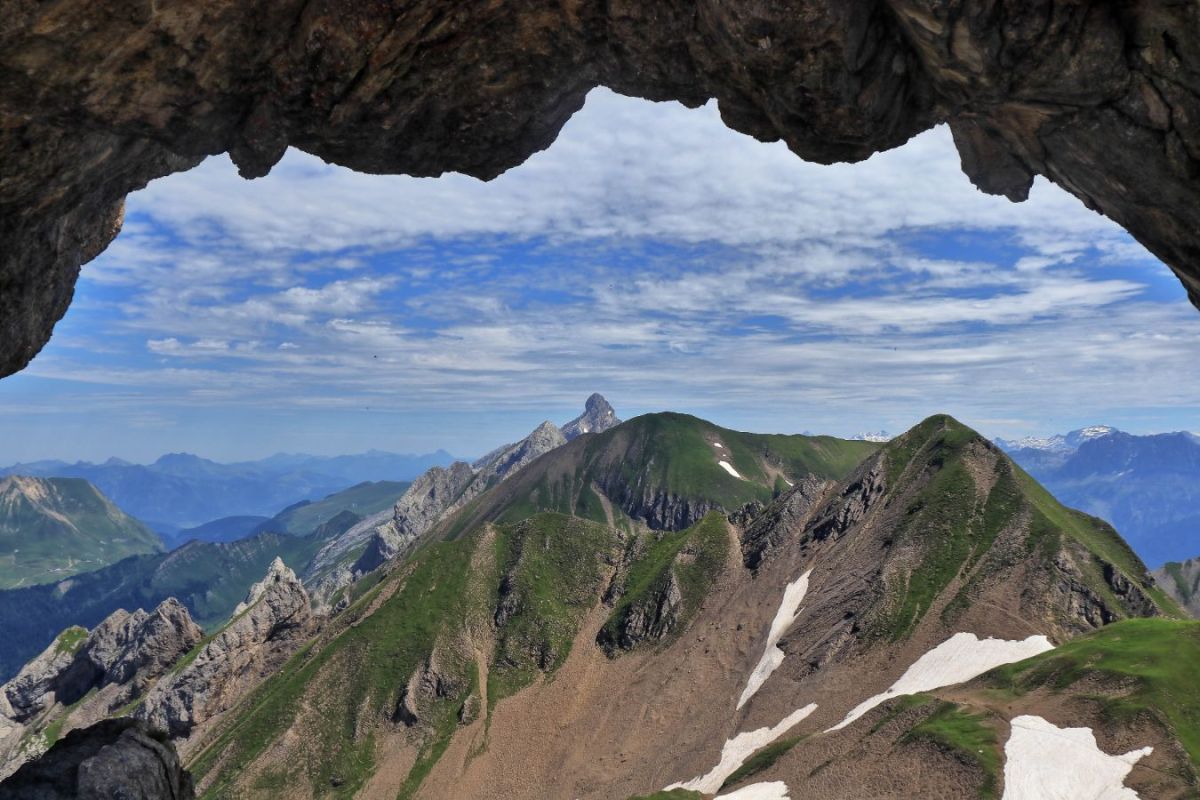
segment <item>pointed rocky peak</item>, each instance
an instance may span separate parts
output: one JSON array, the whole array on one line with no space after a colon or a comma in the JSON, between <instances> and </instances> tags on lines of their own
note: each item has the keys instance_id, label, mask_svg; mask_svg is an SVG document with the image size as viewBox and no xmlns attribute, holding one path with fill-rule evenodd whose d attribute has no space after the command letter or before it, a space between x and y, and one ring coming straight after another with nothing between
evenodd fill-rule
<instances>
[{"instance_id":1,"label":"pointed rocky peak","mask_svg":"<svg viewBox=\"0 0 1200 800\"><path fill-rule=\"evenodd\" d=\"M562 426L562 433L568 442L582 434L603 432L620 424L621 420L617 417L613 408L605 398L599 393L594 393L586 399L584 413Z\"/></svg>"},{"instance_id":2,"label":"pointed rocky peak","mask_svg":"<svg viewBox=\"0 0 1200 800\"><path fill-rule=\"evenodd\" d=\"M179 601L170 598L151 612L117 610L89 632L76 626L65 631L44 652L27 664L15 678L0 689L0 780L54 742L50 730L63 731L114 713L136 699L202 640L202 632Z\"/></svg>"},{"instance_id":3,"label":"pointed rocky peak","mask_svg":"<svg viewBox=\"0 0 1200 800\"><path fill-rule=\"evenodd\" d=\"M196 652L150 689L134 715L174 738L187 737L194 728L231 707L263 679L278 669L312 631L312 614L309 596L293 571L276 557L263 580L253 587L230 621Z\"/></svg>"},{"instance_id":4,"label":"pointed rocky peak","mask_svg":"<svg viewBox=\"0 0 1200 800\"><path fill-rule=\"evenodd\" d=\"M235 617L247 610L269 593L274 593L294 591L304 592L301 582L293 571L284 563L280 557L276 556L269 566L265 577L251 587L247 594L246 599L235 608L233 615Z\"/></svg>"},{"instance_id":5,"label":"pointed rocky peak","mask_svg":"<svg viewBox=\"0 0 1200 800\"><path fill-rule=\"evenodd\" d=\"M502 480L517 471L536 458L566 443L566 439L559 427L546 420L519 442L497 449L475 465L481 478L487 483L496 479Z\"/></svg>"}]
</instances>

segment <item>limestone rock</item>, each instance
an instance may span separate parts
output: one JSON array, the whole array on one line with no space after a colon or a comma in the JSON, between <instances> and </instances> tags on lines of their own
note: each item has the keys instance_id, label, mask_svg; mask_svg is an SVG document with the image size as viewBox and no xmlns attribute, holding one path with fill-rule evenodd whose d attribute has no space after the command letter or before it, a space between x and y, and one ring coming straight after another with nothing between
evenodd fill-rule
<instances>
[{"instance_id":1,"label":"limestone rock","mask_svg":"<svg viewBox=\"0 0 1200 800\"><path fill-rule=\"evenodd\" d=\"M61 636L21 669L17 675L0 689L3 706L0 710L7 718L16 722L23 722L41 711L52 701L57 682L75 660L76 651L60 647Z\"/></svg>"},{"instance_id":2,"label":"limestone rock","mask_svg":"<svg viewBox=\"0 0 1200 800\"><path fill-rule=\"evenodd\" d=\"M37 736L24 741L26 732L40 730L52 723L65 731L110 715L142 695L151 684L201 641L202 633L183 605L171 597L149 613L139 609L132 613L117 610L88 633L79 628L68 629L0 691L0 776L8 775L26 761L38 755L45 746L45 739Z\"/></svg>"},{"instance_id":3,"label":"limestone rock","mask_svg":"<svg viewBox=\"0 0 1200 800\"><path fill-rule=\"evenodd\" d=\"M567 441L572 440L580 435L588 433L600 433L620 424L621 420L617 418L614 409L600 393L594 393L586 399L584 413L562 426L561 431Z\"/></svg>"},{"instance_id":4,"label":"limestone rock","mask_svg":"<svg viewBox=\"0 0 1200 800\"><path fill-rule=\"evenodd\" d=\"M191 800L194 796L192 778L183 768L173 747L152 734L144 723L128 719L105 720L84 729L72 731L41 757L24 765L0 784L0 796L8 800L74 800L80 798L135 800Z\"/></svg>"},{"instance_id":5,"label":"limestone rock","mask_svg":"<svg viewBox=\"0 0 1200 800\"><path fill-rule=\"evenodd\" d=\"M238 614L204 646L188 664L161 679L146 696L134 715L175 739L188 737L196 727L229 708L281 665L310 632L311 610L309 598L302 584L293 572L277 559L271 566L264 580L252 588Z\"/></svg>"},{"instance_id":6,"label":"limestone rock","mask_svg":"<svg viewBox=\"0 0 1200 800\"><path fill-rule=\"evenodd\" d=\"M746 523L741 537L743 564L750 569L758 569L765 560L806 524L834 483L810 475L798 480L795 485Z\"/></svg>"},{"instance_id":7,"label":"limestone rock","mask_svg":"<svg viewBox=\"0 0 1200 800\"><path fill-rule=\"evenodd\" d=\"M619 649L628 650L646 641L664 639L677 628L683 604L682 591L674 570L667 570L667 579L657 590L647 594L644 601L633 605L621 619L618 629L602 628L597 637L597 642L610 656Z\"/></svg>"},{"instance_id":8,"label":"limestone rock","mask_svg":"<svg viewBox=\"0 0 1200 800\"><path fill-rule=\"evenodd\" d=\"M475 474L469 465L464 462L455 462L449 468L433 467L418 478L395 505L393 517L395 534L403 538L414 539L432 527L458 499L466 488L475 479Z\"/></svg>"},{"instance_id":9,"label":"limestone rock","mask_svg":"<svg viewBox=\"0 0 1200 800\"><path fill-rule=\"evenodd\" d=\"M174 598L169 598L149 613L139 609L132 613L117 610L93 629L76 649L67 647L62 636L30 663L11 681L0 688L0 692L13 712L10 718L23 723L54 703L71 704L85 696L89 691L111 685L124 687L123 696L137 696L148 682L158 677L201 640L203 632L192 620L186 608Z\"/></svg>"}]
</instances>

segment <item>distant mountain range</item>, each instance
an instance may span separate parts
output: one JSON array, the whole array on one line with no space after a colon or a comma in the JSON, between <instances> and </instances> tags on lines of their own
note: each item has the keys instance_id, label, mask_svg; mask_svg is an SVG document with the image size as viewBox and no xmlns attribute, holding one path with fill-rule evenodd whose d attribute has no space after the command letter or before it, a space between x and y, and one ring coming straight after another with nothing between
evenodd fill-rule
<instances>
[{"instance_id":1,"label":"distant mountain range","mask_svg":"<svg viewBox=\"0 0 1200 800\"><path fill-rule=\"evenodd\" d=\"M1135 436L1105 425L1093 425L1060 435L1009 440L997 439L996 444L1005 449L1016 462L1042 483L1064 504L1084 511L1112 523L1144 561L1152 565L1185 560L1200 554L1200 437L1188 432Z\"/></svg>"},{"instance_id":2,"label":"distant mountain range","mask_svg":"<svg viewBox=\"0 0 1200 800\"><path fill-rule=\"evenodd\" d=\"M145 466L113 458L103 463L48 461L21 463L0 469L0 476L12 475L84 478L126 512L144 522L161 535L170 547L192 538L205 538L209 529L197 527L222 518L238 516L272 517L280 508L305 500L316 500L364 481L410 481L432 466L448 464L455 459L444 450L422 455L406 455L373 450L363 454L331 457L281 453L262 460L224 464L186 453L170 453ZM214 533L214 537L223 541L228 535L224 529Z\"/></svg>"}]
</instances>

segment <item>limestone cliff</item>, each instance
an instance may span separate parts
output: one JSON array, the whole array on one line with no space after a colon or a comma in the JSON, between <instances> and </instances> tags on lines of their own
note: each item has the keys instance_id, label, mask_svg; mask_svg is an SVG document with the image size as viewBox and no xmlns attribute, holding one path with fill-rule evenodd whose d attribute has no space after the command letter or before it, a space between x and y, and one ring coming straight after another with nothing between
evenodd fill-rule
<instances>
[{"instance_id":1,"label":"limestone cliff","mask_svg":"<svg viewBox=\"0 0 1200 800\"><path fill-rule=\"evenodd\" d=\"M131 613L118 609L89 633L80 628L69 629L0 689L0 775L6 775L50 746L58 734L116 713L135 700L201 640L202 632L182 605L172 597L149 613L139 609Z\"/></svg>"},{"instance_id":2,"label":"limestone cliff","mask_svg":"<svg viewBox=\"0 0 1200 800\"><path fill-rule=\"evenodd\" d=\"M165 732L174 740L190 737L195 728L228 709L279 667L312 632L309 598L298 577L277 558L264 579L253 587L235 617L208 641L194 656L180 663L154 686L135 712L136 717Z\"/></svg>"}]
</instances>

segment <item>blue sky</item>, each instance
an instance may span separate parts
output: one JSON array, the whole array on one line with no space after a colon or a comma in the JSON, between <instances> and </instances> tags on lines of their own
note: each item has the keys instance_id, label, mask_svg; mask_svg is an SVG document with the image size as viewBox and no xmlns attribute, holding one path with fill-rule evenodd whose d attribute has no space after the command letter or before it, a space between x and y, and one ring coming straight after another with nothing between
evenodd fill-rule
<instances>
[{"instance_id":1,"label":"blue sky","mask_svg":"<svg viewBox=\"0 0 1200 800\"><path fill-rule=\"evenodd\" d=\"M935 130L858 165L806 165L779 144L762 144L723 128L713 105L698 110L634 100L597 89L551 148L487 185L456 174L437 179L359 175L293 150L266 179L242 181L224 156L155 183L128 200L125 230L107 252L84 268L74 304L45 350L24 373L0 381L0 460L149 458L183 449L218 459L252 458L283 450L334 453L379 449L477 454L523 434L543 419L567 420L592 390L604 391L623 416L660 409L690 411L735 428L789 432L901 431L929 414L946 410L990 435L1011 437L1104 422L1137 432L1200 428L1200 379L1191 367L1200 344L1200 319L1167 269L1112 223L1041 180L1023 205L977 192L963 176L947 130Z\"/></svg>"}]
</instances>

